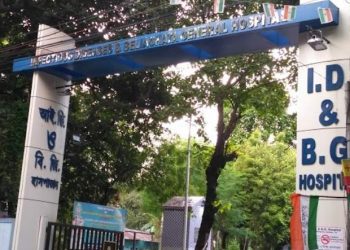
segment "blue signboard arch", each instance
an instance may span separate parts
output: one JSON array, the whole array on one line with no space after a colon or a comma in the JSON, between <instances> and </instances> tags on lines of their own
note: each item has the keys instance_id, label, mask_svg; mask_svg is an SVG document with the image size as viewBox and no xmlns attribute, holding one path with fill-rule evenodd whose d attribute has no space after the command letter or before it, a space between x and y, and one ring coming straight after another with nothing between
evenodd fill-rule
<instances>
[{"instance_id":1,"label":"blue signboard arch","mask_svg":"<svg viewBox=\"0 0 350 250\"><path fill-rule=\"evenodd\" d=\"M295 19L287 21L278 16L270 18L262 14L249 15L182 28L145 35L116 41L101 43L40 56L15 59L13 67L13 72L31 72L38 70L69 80L83 79L89 77L104 76L110 74L142 70L153 67L169 65L187 61L195 61L222 57L246 53L265 51L269 49L298 45L298 34L306 31L307 27L318 28L337 25L339 18L339 9L330 1L326 0L310 4L297 6L297 15ZM333 22L321 25L318 13L318 8L330 8L333 15ZM281 14L281 10L277 11Z\"/></svg>"}]
</instances>

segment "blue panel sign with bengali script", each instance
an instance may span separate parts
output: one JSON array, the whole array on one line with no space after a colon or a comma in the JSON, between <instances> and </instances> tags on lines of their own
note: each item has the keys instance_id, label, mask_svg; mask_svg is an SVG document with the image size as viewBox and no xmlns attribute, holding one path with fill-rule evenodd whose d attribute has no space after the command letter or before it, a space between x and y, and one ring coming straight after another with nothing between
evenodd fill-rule
<instances>
[{"instance_id":1,"label":"blue panel sign with bengali script","mask_svg":"<svg viewBox=\"0 0 350 250\"><path fill-rule=\"evenodd\" d=\"M100 229L123 232L125 228L126 219L127 215L126 209L109 207L101 205L82 202L74 202L73 217L73 224L80 226L96 228Z\"/></svg>"}]
</instances>

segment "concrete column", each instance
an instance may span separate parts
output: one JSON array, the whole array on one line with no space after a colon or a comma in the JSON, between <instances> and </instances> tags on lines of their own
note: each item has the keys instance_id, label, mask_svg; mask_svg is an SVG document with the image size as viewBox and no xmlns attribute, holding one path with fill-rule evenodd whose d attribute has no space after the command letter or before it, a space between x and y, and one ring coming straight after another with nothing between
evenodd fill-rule
<instances>
[{"instance_id":1,"label":"concrete column","mask_svg":"<svg viewBox=\"0 0 350 250\"><path fill-rule=\"evenodd\" d=\"M55 87L64 86L71 83L67 81L43 72L34 72L33 79L31 97L28 119L24 153L20 186L16 217L16 221L13 242L13 250L42 250L44 246L45 232L48 221L56 221L57 215L62 169L68 114L70 96L57 93L64 89L59 90ZM39 25L36 55L37 56L65 50L75 48L75 43L73 39L64 33L45 25Z\"/></svg>"},{"instance_id":2,"label":"concrete column","mask_svg":"<svg viewBox=\"0 0 350 250\"><path fill-rule=\"evenodd\" d=\"M349 30L350 24L350 1L344 0L334 0L333 2L339 9L340 20L338 26L321 29L322 35L330 41L326 50L316 51L306 43L312 34L321 35L319 31L315 30L300 36L300 40L298 62L299 66L298 93L297 151L296 186L296 193L319 196L319 202L317 220L318 249L346 249L346 221L347 207L346 194L342 186L341 168L341 159L347 158L347 149L346 132L348 88L350 61L350 34ZM306 4L312 1L301 0L301 4Z\"/></svg>"}]
</instances>

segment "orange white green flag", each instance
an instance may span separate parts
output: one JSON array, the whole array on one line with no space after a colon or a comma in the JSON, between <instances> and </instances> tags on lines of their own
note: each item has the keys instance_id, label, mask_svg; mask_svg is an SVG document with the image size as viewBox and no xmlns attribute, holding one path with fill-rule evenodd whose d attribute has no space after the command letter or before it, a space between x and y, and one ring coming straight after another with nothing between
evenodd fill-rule
<instances>
[{"instance_id":1,"label":"orange white green flag","mask_svg":"<svg viewBox=\"0 0 350 250\"><path fill-rule=\"evenodd\" d=\"M296 8L296 6L288 5L284 5L283 11L282 14L282 19L285 20L291 20L295 19L296 15L297 6Z\"/></svg>"},{"instance_id":2,"label":"orange white green flag","mask_svg":"<svg viewBox=\"0 0 350 250\"><path fill-rule=\"evenodd\" d=\"M263 6L264 13L266 17L274 17L276 12L275 7L275 5L271 3L264 3L262 4Z\"/></svg>"},{"instance_id":3,"label":"orange white green flag","mask_svg":"<svg viewBox=\"0 0 350 250\"><path fill-rule=\"evenodd\" d=\"M319 8L318 11L318 13L321 24L325 24L328 23L333 22L333 16L330 8Z\"/></svg>"},{"instance_id":4,"label":"orange white green flag","mask_svg":"<svg viewBox=\"0 0 350 250\"><path fill-rule=\"evenodd\" d=\"M350 194L350 159L343 159L342 162L342 171L343 179L343 183L346 188L347 194Z\"/></svg>"},{"instance_id":5,"label":"orange white green flag","mask_svg":"<svg viewBox=\"0 0 350 250\"><path fill-rule=\"evenodd\" d=\"M225 4L225 0L214 0L214 14L221 13L225 12L224 11Z\"/></svg>"},{"instance_id":6,"label":"orange white green flag","mask_svg":"<svg viewBox=\"0 0 350 250\"><path fill-rule=\"evenodd\" d=\"M318 249L317 242L317 234L316 230L317 216L318 203L319 197L315 196L305 196L295 193L291 195L293 211L290 223L291 249L300 250L313 250Z\"/></svg>"}]
</instances>

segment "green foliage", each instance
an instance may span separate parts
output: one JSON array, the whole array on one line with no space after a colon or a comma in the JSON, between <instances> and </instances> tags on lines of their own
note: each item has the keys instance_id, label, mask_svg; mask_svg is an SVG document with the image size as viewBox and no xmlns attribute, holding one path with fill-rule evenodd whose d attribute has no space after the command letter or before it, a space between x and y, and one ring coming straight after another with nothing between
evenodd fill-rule
<instances>
[{"instance_id":1,"label":"green foliage","mask_svg":"<svg viewBox=\"0 0 350 250\"><path fill-rule=\"evenodd\" d=\"M214 221L215 213L220 209L214 205L217 197L216 188L218 184L218 178L228 162L235 160L239 151L239 143L243 142L254 129L260 129L265 131L265 137L285 131L285 136L284 140L291 144L295 134L291 132L289 121L293 121L293 118L284 114L289 102L289 98L285 89L285 81L276 78L275 73L281 71L290 63L294 61L294 56L290 55L285 58L275 59L267 52L254 54L218 59L196 64L198 71L187 79L191 84L193 93L191 98L197 106L206 105L216 106L218 112L217 131L217 141L212 155L206 170L207 187L206 198L207 205L205 209L197 244L198 250L205 245L205 237L209 232ZM294 75L290 74L287 82L295 82Z\"/></svg>"},{"instance_id":2,"label":"green foliage","mask_svg":"<svg viewBox=\"0 0 350 250\"><path fill-rule=\"evenodd\" d=\"M9 216L15 216L17 200L22 161L25 135L26 131L26 124L28 109L28 105L27 101L29 92L27 83L22 78L18 78L2 76L0 79L0 146L0 201L8 202Z\"/></svg>"},{"instance_id":3,"label":"green foliage","mask_svg":"<svg viewBox=\"0 0 350 250\"><path fill-rule=\"evenodd\" d=\"M126 227L128 228L141 230L152 220L152 216L149 214L144 212L143 209L142 195L141 193L134 190L130 191L130 190L122 192L121 193L119 206L125 209L126 209L128 214Z\"/></svg>"},{"instance_id":4,"label":"green foliage","mask_svg":"<svg viewBox=\"0 0 350 250\"><path fill-rule=\"evenodd\" d=\"M66 151L65 168L62 181L62 192L66 194L61 197L62 210L61 214L69 213L73 200L78 200L106 204L117 190L119 185L123 183L132 184L144 167L154 151L153 143L163 132L162 125L171 115L176 116L167 107L173 104L173 97L169 94L172 81L164 79L160 70L125 74L108 79L99 79L86 83L84 88L76 87L71 102ZM80 134L82 142L77 145L72 140L73 134Z\"/></svg>"},{"instance_id":5,"label":"green foliage","mask_svg":"<svg viewBox=\"0 0 350 250\"><path fill-rule=\"evenodd\" d=\"M289 238L289 221L291 210L289 198L294 189L294 182L295 150L285 143L277 141L269 143L264 140L260 132L254 132L242 146L239 151L239 156L233 166L224 170L223 174L220 178L220 184L218 190L220 202L225 203L230 203L233 207L230 209L218 214L218 229L229 233L231 239L239 239L243 242L248 237L250 244L253 249L275 249L285 244Z\"/></svg>"},{"instance_id":6,"label":"green foliage","mask_svg":"<svg viewBox=\"0 0 350 250\"><path fill-rule=\"evenodd\" d=\"M162 73L161 69L136 73L131 73L84 82L75 82L85 87L75 87L71 101L63 171L59 213L60 219L69 222L73 200L106 204L117 190L118 184L132 182L136 175L140 172L152 150L153 143L162 132L162 123L170 118L181 116L186 109L169 108L170 104L181 102L181 98L174 99L170 94L171 83L176 80L176 76L168 77ZM11 215L14 216L20 177L28 102L28 91L31 81L31 77L10 75L12 59L27 55L34 55L36 30L40 22L57 28L69 34L77 40L77 46L103 41L103 35L108 33L110 39L118 39L129 36L131 31L136 35L160 28L158 19L168 13L169 9L163 4L168 2L164 0L144 2L114 1L109 0L97 1L0 1L1 16L0 21L0 48L5 47L0 56L1 71L0 100L0 124L2 129L0 135L2 152L0 159L0 201L10 201ZM81 143L76 145L71 138L74 133L81 136ZM167 24L175 22L175 16L167 15ZM120 28L126 24L134 24L127 28ZM4 46L15 46L10 50ZM105 30L104 34L98 31Z\"/></svg>"},{"instance_id":7,"label":"green foliage","mask_svg":"<svg viewBox=\"0 0 350 250\"><path fill-rule=\"evenodd\" d=\"M173 141L164 141L159 148L157 154L153 156L153 160L150 164L151 168L142 175L141 188L143 191L143 195L145 210L157 216L160 216L162 211L162 205L168 200L174 196L184 196L185 192L185 184L187 160L187 142L177 139ZM205 191L204 183L205 179L204 175L203 162L205 162L209 159L209 155L211 151L211 147L196 143L191 143L191 155L190 182L189 195L203 195Z\"/></svg>"},{"instance_id":8,"label":"green foliage","mask_svg":"<svg viewBox=\"0 0 350 250\"><path fill-rule=\"evenodd\" d=\"M293 141L296 137L296 114L287 114L285 113L277 116L273 116L267 115L266 119L260 119L257 113L254 109L250 109L245 112L232 136L231 140L233 143L240 144L247 140L253 131L257 129L264 129L261 131L263 139L268 139L272 135L278 135L279 140L291 145L293 144Z\"/></svg>"}]
</instances>

